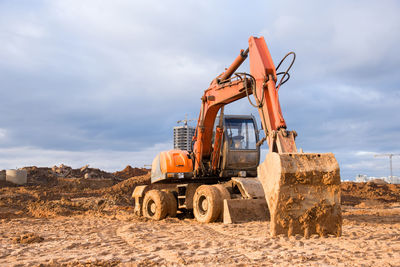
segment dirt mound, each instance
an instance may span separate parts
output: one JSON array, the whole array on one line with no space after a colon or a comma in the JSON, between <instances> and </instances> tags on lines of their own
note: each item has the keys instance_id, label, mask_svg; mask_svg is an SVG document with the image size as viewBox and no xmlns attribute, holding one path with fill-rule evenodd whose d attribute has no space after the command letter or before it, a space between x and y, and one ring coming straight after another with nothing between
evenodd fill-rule
<instances>
[{"instance_id":1,"label":"dirt mound","mask_svg":"<svg viewBox=\"0 0 400 267\"><path fill-rule=\"evenodd\" d=\"M59 178L55 178L52 183L46 184L21 186L7 187L0 188L0 219L23 217L31 217L40 218L47 217L68 216L93 212L95 213L102 212L106 209L123 209L132 206L133 202L131 195L136 185L150 184L150 175L133 177L116 184L114 180L110 179Z\"/></svg>"},{"instance_id":2,"label":"dirt mound","mask_svg":"<svg viewBox=\"0 0 400 267\"><path fill-rule=\"evenodd\" d=\"M116 184L113 186L104 190L114 192L125 192L123 193L131 192L131 194L133 190L137 185L141 185L150 184L150 175L148 174L144 175L138 176L137 177L133 177L121 182Z\"/></svg>"},{"instance_id":3,"label":"dirt mound","mask_svg":"<svg viewBox=\"0 0 400 267\"><path fill-rule=\"evenodd\" d=\"M17 185L15 184L4 180L0 180L0 188L7 187L16 187Z\"/></svg>"},{"instance_id":4,"label":"dirt mound","mask_svg":"<svg viewBox=\"0 0 400 267\"><path fill-rule=\"evenodd\" d=\"M21 169L27 171L27 185L41 185L54 186L60 183L60 179L67 178L90 179L99 179L97 181L106 179L113 180L115 183L119 181L128 179L128 178L145 175L149 173L149 170L144 168L133 168L129 165L121 171L118 171L114 173L110 173L96 168L90 168L88 164L80 168L75 169L66 165L62 164L51 168L45 167L29 166ZM5 170L0 170L0 188L13 186L13 184L5 181ZM93 182L91 181L85 183L85 185L89 185ZM80 182L76 184L82 184L84 182ZM92 183L96 184L96 180ZM93 185L88 187L93 188Z\"/></svg>"},{"instance_id":5,"label":"dirt mound","mask_svg":"<svg viewBox=\"0 0 400 267\"><path fill-rule=\"evenodd\" d=\"M0 219L23 217L45 217L68 216L93 212L97 213L113 209L119 210L132 208L133 203L132 194L136 186L150 184L150 172L146 169L134 168L128 166L120 172L110 173L86 166L79 169L73 169L65 164L51 168L31 166L23 168L28 171L28 184L23 186L17 186L5 181L0 181ZM372 182L365 183L343 182L341 186L342 204L355 206L360 204L360 207L386 205L393 202L400 202L400 185L376 183ZM87 178L91 175L95 177Z\"/></svg>"},{"instance_id":6,"label":"dirt mound","mask_svg":"<svg viewBox=\"0 0 400 267\"><path fill-rule=\"evenodd\" d=\"M100 190L98 191L101 196L102 194L105 198L110 199L116 202L116 204L123 205L133 205L132 193L135 187L139 185L145 185L150 184L150 174L148 173L145 175L133 177L114 185L114 186Z\"/></svg>"},{"instance_id":7,"label":"dirt mound","mask_svg":"<svg viewBox=\"0 0 400 267\"><path fill-rule=\"evenodd\" d=\"M73 169L70 167L62 164L59 166L53 166L52 169L53 173L57 174L58 177L73 178L114 178L114 175L105 171L101 170L97 168L90 168L88 164L78 169Z\"/></svg>"},{"instance_id":8,"label":"dirt mound","mask_svg":"<svg viewBox=\"0 0 400 267\"><path fill-rule=\"evenodd\" d=\"M22 169L27 171L28 184L32 185L36 185L51 184L56 183L57 178L84 178L88 179L92 178L103 179L113 179L114 175L105 171L95 168L90 168L89 165L83 166L82 168L74 169L72 167L62 164L59 166L53 166L52 168L31 166L22 168Z\"/></svg>"},{"instance_id":9,"label":"dirt mound","mask_svg":"<svg viewBox=\"0 0 400 267\"><path fill-rule=\"evenodd\" d=\"M136 186L150 183L150 175L147 169L134 168L127 166L124 170L117 172L118 177L113 174L94 168L89 168L87 165L79 169L74 169L68 166L62 164L51 168L31 166L22 168L27 171L28 181L27 185L19 186L0 179L0 219L7 219L25 217L32 217L39 218L48 217L67 216L90 213L97 213L106 214L111 210L123 210L132 208L133 201L131 196L133 191Z\"/></svg>"},{"instance_id":10,"label":"dirt mound","mask_svg":"<svg viewBox=\"0 0 400 267\"><path fill-rule=\"evenodd\" d=\"M379 184L372 182L364 183L346 182L342 182L341 185L341 200L342 204L347 205L357 205L368 200L373 200L383 202L383 203L400 202L400 184Z\"/></svg>"},{"instance_id":11,"label":"dirt mound","mask_svg":"<svg viewBox=\"0 0 400 267\"><path fill-rule=\"evenodd\" d=\"M116 208L122 209L133 206L133 200L131 196L134 189L137 185L150 184L150 174L145 175L134 177L113 185L110 179L97 180L95 179L79 179L59 178L60 182L54 187L58 191L51 193L47 193L45 197L37 192L38 197L32 196L26 205L26 213L30 216L38 218L48 217L67 216L97 212L105 212ZM90 180L95 181L89 184Z\"/></svg>"},{"instance_id":12,"label":"dirt mound","mask_svg":"<svg viewBox=\"0 0 400 267\"><path fill-rule=\"evenodd\" d=\"M63 189L67 192L71 192L88 191L91 189L99 189L109 187L115 184L113 179L95 179L91 178L87 179L83 178L58 178L57 181L57 188Z\"/></svg>"},{"instance_id":13,"label":"dirt mound","mask_svg":"<svg viewBox=\"0 0 400 267\"><path fill-rule=\"evenodd\" d=\"M368 182L371 182L377 184L388 184L385 180L378 178L374 179L373 179Z\"/></svg>"},{"instance_id":14,"label":"dirt mound","mask_svg":"<svg viewBox=\"0 0 400 267\"><path fill-rule=\"evenodd\" d=\"M21 169L27 171L27 180L28 184L35 184L35 185L52 183L57 176L56 173L53 172L51 168L44 167L28 166L30 167L25 167Z\"/></svg>"},{"instance_id":15,"label":"dirt mound","mask_svg":"<svg viewBox=\"0 0 400 267\"><path fill-rule=\"evenodd\" d=\"M132 177L145 175L149 173L149 170L144 168L133 168L129 165L127 165L122 171L118 171L112 174L116 177L120 179L127 179Z\"/></svg>"}]
</instances>

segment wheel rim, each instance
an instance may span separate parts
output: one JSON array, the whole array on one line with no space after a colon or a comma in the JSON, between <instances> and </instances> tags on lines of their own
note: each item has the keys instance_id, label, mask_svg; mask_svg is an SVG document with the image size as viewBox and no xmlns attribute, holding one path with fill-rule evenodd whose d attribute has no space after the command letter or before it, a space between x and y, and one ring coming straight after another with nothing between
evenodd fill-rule
<instances>
[{"instance_id":1,"label":"wheel rim","mask_svg":"<svg viewBox=\"0 0 400 267\"><path fill-rule=\"evenodd\" d=\"M156 211L156 204L153 200L149 200L147 204L147 211L150 216L153 217Z\"/></svg>"},{"instance_id":2,"label":"wheel rim","mask_svg":"<svg viewBox=\"0 0 400 267\"><path fill-rule=\"evenodd\" d=\"M156 206L154 202L153 202L150 207L151 212L154 214L156 211Z\"/></svg>"},{"instance_id":3,"label":"wheel rim","mask_svg":"<svg viewBox=\"0 0 400 267\"><path fill-rule=\"evenodd\" d=\"M200 196L198 205L200 214L203 215L205 215L207 213L209 204L208 205L208 201L206 197L207 196L201 195L203 196Z\"/></svg>"}]
</instances>

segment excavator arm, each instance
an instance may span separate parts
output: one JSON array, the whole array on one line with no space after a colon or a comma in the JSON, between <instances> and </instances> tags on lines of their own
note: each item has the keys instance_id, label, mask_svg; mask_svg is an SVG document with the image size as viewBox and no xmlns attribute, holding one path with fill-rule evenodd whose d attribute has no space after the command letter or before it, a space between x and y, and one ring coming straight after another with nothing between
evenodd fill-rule
<instances>
[{"instance_id":1,"label":"excavator arm","mask_svg":"<svg viewBox=\"0 0 400 267\"><path fill-rule=\"evenodd\" d=\"M294 138L296 133L286 131L286 124L281 111L276 83L277 77L275 67L265 41L263 37L258 38L254 37L249 37L249 47L246 51L241 50L239 55L226 71L213 80L210 86L204 93L200 112L194 140L195 168L196 175L206 175L209 170L203 166L203 161L217 158L219 154L222 132L217 133L215 140L214 151L212 151L212 139L214 122L221 107L250 95L255 91L255 97L263 129L266 134L266 138L271 152L275 152L282 153L286 152L295 153L297 150ZM234 80L230 79L234 73L246 59L249 54L250 60L250 74L251 79L245 77ZM211 169L216 170L217 161L213 159Z\"/></svg>"}]
</instances>

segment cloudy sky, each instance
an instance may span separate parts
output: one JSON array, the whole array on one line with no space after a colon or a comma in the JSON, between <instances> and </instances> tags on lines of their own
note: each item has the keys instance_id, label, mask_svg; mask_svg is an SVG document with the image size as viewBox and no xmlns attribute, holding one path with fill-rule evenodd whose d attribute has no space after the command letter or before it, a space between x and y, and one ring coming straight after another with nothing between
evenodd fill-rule
<instances>
[{"instance_id":1,"label":"cloudy sky","mask_svg":"<svg viewBox=\"0 0 400 267\"><path fill-rule=\"evenodd\" d=\"M158 1L89 0L63 1L0 0L0 169L20 167L29 165L50 166L62 163L78 167L86 164L108 170L118 170L129 164L140 167L151 162L157 152L172 148L172 127L187 114L189 118L197 118L200 106L200 97L212 79L233 61L240 49L247 48L249 35L264 36L276 64L289 51L296 51L297 59L291 73L291 80L280 89L280 101L288 127L298 132L297 144L307 152L334 152L341 167L342 179L351 179L358 174L384 176L389 174L388 158L373 158L376 153L400 153L400 54L398 50L400 39L400 3L396 1ZM258 114L244 99L226 109L227 114ZM393 160L394 174L400 176L400 156ZM248 71L247 65L240 70Z\"/></svg>"}]
</instances>

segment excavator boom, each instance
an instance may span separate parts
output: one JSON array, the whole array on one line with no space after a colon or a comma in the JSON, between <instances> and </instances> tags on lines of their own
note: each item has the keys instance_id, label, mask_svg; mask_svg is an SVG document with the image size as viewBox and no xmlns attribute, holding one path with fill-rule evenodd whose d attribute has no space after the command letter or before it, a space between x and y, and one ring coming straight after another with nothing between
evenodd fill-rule
<instances>
[{"instance_id":1,"label":"excavator boom","mask_svg":"<svg viewBox=\"0 0 400 267\"><path fill-rule=\"evenodd\" d=\"M209 158L212 151L212 144L213 126L219 110L223 106L250 95L254 93L256 102L260 116L263 129L266 134L270 151L281 153L295 153L297 150L294 139L295 133L285 132L286 124L282 114L278 96L278 92L275 85L277 78L275 67L265 41L263 37L258 38L252 37L249 38L249 48L245 50L241 50L238 56L226 71L213 80L210 86L205 92L202 98L202 104L197 125L196 132L194 149L196 162L195 163L195 172L204 175L202 172L203 166L203 159ZM250 65L251 79L245 78L234 81L228 80L246 59L250 53ZM214 170L218 166L213 166Z\"/></svg>"}]
</instances>

